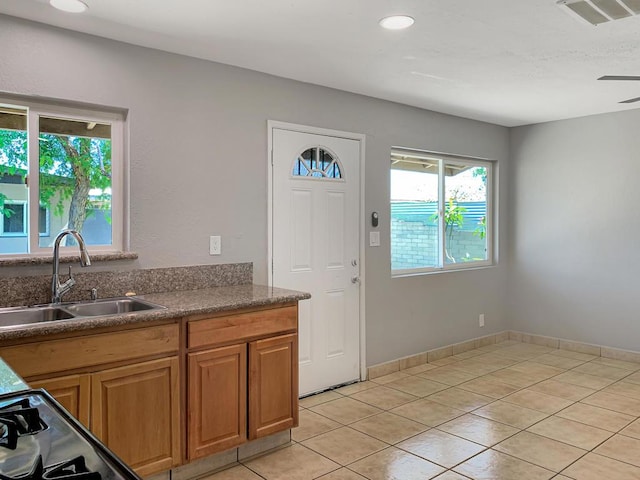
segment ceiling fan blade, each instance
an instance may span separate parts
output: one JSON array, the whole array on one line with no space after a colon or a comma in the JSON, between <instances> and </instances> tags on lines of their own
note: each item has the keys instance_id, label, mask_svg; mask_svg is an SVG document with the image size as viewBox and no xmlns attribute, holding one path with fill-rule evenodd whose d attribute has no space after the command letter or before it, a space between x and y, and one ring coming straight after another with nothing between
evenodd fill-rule
<instances>
[{"instance_id":1,"label":"ceiling fan blade","mask_svg":"<svg viewBox=\"0 0 640 480\"><path fill-rule=\"evenodd\" d=\"M626 81L630 80L635 81L640 81L640 76L636 76L614 75L606 75L599 78L597 79L600 80L619 80Z\"/></svg>"},{"instance_id":2,"label":"ceiling fan blade","mask_svg":"<svg viewBox=\"0 0 640 480\"><path fill-rule=\"evenodd\" d=\"M635 97L637 98L634 98L619 102L619 103L624 104L626 104L638 102L640 101L640 97Z\"/></svg>"}]
</instances>

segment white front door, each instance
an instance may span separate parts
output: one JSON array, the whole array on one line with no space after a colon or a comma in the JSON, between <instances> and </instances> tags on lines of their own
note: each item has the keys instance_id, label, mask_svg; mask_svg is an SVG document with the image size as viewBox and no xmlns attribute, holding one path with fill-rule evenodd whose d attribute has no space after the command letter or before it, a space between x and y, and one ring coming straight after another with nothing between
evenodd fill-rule
<instances>
[{"instance_id":1,"label":"white front door","mask_svg":"<svg viewBox=\"0 0 640 480\"><path fill-rule=\"evenodd\" d=\"M300 394L304 395L358 379L360 374L359 259L360 231L359 227L360 195L360 140L293 131L282 128L272 128L272 282L273 286L310 292L313 298L300 302L299 321Z\"/></svg>"}]
</instances>

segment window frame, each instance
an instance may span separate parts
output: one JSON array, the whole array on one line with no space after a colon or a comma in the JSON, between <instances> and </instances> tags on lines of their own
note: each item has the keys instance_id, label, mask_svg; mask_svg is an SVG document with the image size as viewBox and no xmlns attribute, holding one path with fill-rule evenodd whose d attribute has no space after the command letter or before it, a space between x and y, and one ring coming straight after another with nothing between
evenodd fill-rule
<instances>
[{"instance_id":1,"label":"window frame","mask_svg":"<svg viewBox=\"0 0 640 480\"><path fill-rule=\"evenodd\" d=\"M391 278L419 275L468 270L493 266L495 257L494 243L496 216L494 205L494 198L496 194L494 186L497 167L497 161L476 157L454 155L402 147L391 147L391 159L395 155L407 155L431 162L438 161L438 205L437 209L438 215L438 265L431 267L393 269L393 265L390 261ZM444 212L446 207L445 172L445 164L457 164L463 166L470 166L483 167L487 169L486 189L486 215L485 226L486 254L487 258L484 260L454 263L445 263L445 247ZM391 206L392 202L390 189L389 194L389 214L390 222L389 229L390 249L389 253L391 257L391 237L392 233L391 220ZM393 163L390 164L389 175L393 169Z\"/></svg>"},{"instance_id":2,"label":"window frame","mask_svg":"<svg viewBox=\"0 0 640 480\"><path fill-rule=\"evenodd\" d=\"M314 144L314 145L306 147L296 156L292 163L292 167L290 169L290 178L296 180L303 180L310 181L317 180L337 182L346 182L344 168L338 156L332 150L325 146L318 144ZM304 175L295 174L296 165L304 153L312 149L316 150L319 154L321 150L326 152L333 158L331 163L335 163L338 166L340 177L332 177L324 175L319 176L313 175L313 170L307 169L310 174Z\"/></svg>"},{"instance_id":3,"label":"window frame","mask_svg":"<svg viewBox=\"0 0 640 480\"><path fill-rule=\"evenodd\" d=\"M4 227L5 218L2 218L2 222L0 224L0 236L5 237L17 238L20 237L26 237L28 233L27 230L27 223L26 219L28 218L27 201L21 200L6 200L3 205L21 205L23 213L23 232L5 232Z\"/></svg>"},{"instance_id":4,"label":"window frame","mask_svg":"<svg viewBox=\"0 0 640 480\"><path fill-rule=\"evenodd\" d=\"M127 191L125 187L127 166L125 152L125 114L115 110L67 106L51 103L36 102L23 98L0 97L0 105L8 107L27 109L27 152L28 170L26 182L28 186L27 214L28 224L28 253L0 253L0 259L42 257L51 255L52 247L39 247L39 237L51 235L50 216L50 209L46 207L47 215L47 233L39 233L39 211L41 207L39 192L40 185L39 176L39 117L51 117L83 122L107 123L111 125L111 200L112 232L111 245L92 245L88 247L92 254L106 254L123 252L127 249L125 229L128 221L128 204ZM71 254L77 251L77 247L60 246L61 254Z\"/></svg>"},{"instance_id":5,"label":"window frame","mask_svg":"<svg viewBox=\"0 0 640 480\"><path fill-rule=\"evenodd\" d=\"M40 209L44 209L45 213L45 227L46 227L44 231L40 231L40 226L38 221L38 229L39 237L46 237L50 236L50 230L51 226L50 219L50 208L44 207L41 205L39 205L38 210L38 220L39 218L39 211Z\"/></svg>"},{"instance_id":6,"label":"window frame","mask_svg":"<svg viewBox=\"0 0 640 480\"><path fill-rule=\"evenodd\" d=\"M4 229L4 217L0 223L0 236L5 237L27 237L28 233L26 228L28 224L25 220L29 215L27 207L28 202L24 200L9 200L4 202L5 207L8 205L21 205L23 213L23 225L24 227L22 232L6 232ZM41 232L38 224L39 236L42 237L46 237L50 235L49 231L50 229L50 209L40 205L38 209L44 209L45 215L45 230Z\"/></svg>"}]
</instances>

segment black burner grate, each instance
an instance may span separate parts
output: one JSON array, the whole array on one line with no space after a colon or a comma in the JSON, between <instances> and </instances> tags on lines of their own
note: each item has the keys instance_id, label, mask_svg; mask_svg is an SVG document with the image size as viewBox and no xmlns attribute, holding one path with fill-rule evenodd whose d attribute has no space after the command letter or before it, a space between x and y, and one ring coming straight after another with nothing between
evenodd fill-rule
<instances>
[{"instance_id":1,"label":"black burner grate","mask_svg":"<svg viewBox=\"0 0 640 480\"><path fill-rule=\"evenodd\" d=\"M102 476L99 472L92 472L88 470L84 457L80 456L74 458L57 464L51 465L47 467L43 467L42 457L39 455L30 472L13 477L0 474L0 480L101 480Z\"/></svg>"},{"instance_id":2,"label":"black burner grate","mask_svg":"<svg viewBox=\"0 0 640 480\"><path fill-rule=\"evenodd\" d=\"M22 399L22 400L0 407L0 446L11 449L15 449L17 445L17 440L19 436L36 434L46 429L47 425L41 420L38 410L32 407L28 399Z\"/></svg>"}]
</instances>

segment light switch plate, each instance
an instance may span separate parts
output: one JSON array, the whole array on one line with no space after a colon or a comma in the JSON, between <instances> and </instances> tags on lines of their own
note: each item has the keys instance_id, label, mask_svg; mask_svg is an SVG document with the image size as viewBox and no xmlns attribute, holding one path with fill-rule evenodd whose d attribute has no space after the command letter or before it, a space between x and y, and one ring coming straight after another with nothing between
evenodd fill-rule
<instances>
[{"instance_id":1,"label":"light switch plate","mask_svg":"<svg viewBox=\"0 0 640 480\"><path fill-rule=\"evenodd\" d=\"M219 236L210 236L210 255L220 255L221 253L221 237Z\"/></svg>"},{"instance_id":2,"label":"light switch plate","mask_svg":"<svg viewBox=\"0 0 640 480\"><path fill-rule=\"evenodd\" d=\"M378 231L371 231L370 234L370 238L369 245L372 247L379 247L380 245L380 232Z\"/></svg>"}]
</instances>

